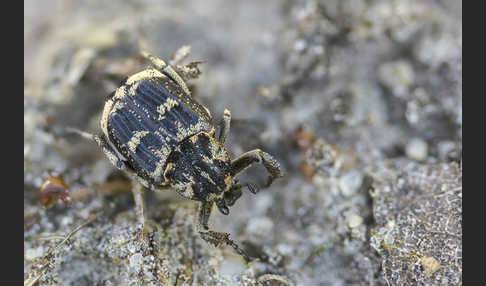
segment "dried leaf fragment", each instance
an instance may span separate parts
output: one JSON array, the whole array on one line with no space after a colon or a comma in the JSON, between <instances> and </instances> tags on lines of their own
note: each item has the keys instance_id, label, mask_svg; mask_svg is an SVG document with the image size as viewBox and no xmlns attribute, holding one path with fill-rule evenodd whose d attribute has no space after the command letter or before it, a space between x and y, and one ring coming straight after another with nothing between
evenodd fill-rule
<instances>
[{"instance_id":1,"label":"dried leaf fragment","mask_svg":"<svg viewBox=\"0 0 486 286\"><path fill-rule=\"evenodd\" d=\"M44 179L40 189L40 199L41 203L44 207L48 207L60 199L65 203L69 203L71 200L68 189L62 178L58 177L51 176Z\"/></svg>"},{"instance_id":2,"label":"dried leaf fragment","mask_svg":"<svg viewBox=\"0 0 486 286\"><path fill-rule=\"evenodd\" d=\"M440 269L440 263L433 257L429 256L425 256L420 259L420 262L424 270L425 276L426 277L428 277Z\"/></svg>"}]
</instances>

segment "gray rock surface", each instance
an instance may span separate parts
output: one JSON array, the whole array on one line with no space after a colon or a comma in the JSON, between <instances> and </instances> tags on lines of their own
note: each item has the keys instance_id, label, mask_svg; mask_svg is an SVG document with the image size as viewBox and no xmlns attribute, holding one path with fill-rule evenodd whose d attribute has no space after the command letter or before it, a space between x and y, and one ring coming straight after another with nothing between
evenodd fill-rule
<instances>
[{"instance_id":1,"label":"gray rock surface","mask_svg":"<svg viewBox=\"0 0 486 286\"><path fill-rule=\"evenodd\" d=\"M24 25L24 280L39 285L462 285L462 1L317 0L299 1L194 1L66 1L25 1ZM113 91L123 78L147 66L137 55L142 48L168 60L184 44L192 50L185 62L201 60L201 76L188 82L198 101L208 106L217 122L228 107L234 119L226 146L233 156L258 147L274 155L282 164L287 175L256 195L245 192L226 217L215 212L210 222L217 231L226 231L259 261L247 264L229 248L215 248L202 241L193 228L196 203L182 199L172 191L145 194L151 233L148 243L137 239L138 228L129 181L115 169L95 145L63 131L67 126L98 133L104 97ZM49 176L61 176L69 188L71 204L60 201L45 209L39 201L41 183ZM255 167L242 177L243 181L264 182L263 168Z\"/></svg>"}]
</instances>

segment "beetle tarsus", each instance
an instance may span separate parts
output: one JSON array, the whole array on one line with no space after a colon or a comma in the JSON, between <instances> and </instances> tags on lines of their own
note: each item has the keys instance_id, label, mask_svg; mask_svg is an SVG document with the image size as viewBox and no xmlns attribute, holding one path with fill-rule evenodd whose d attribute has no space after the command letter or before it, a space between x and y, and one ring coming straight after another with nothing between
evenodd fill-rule
<instances>
[{"instance_id":1,"label":"beetle tarsus","mask_svg":"<svg viewBox=\"0 0 486 286\"><path fill-rule=\"evenodd\" d=\"M250 262L252 260L241 247L238 246L234 241L229 238L229 233L217 232L210 230L208 224L213 204L213 202L204 202L199 206L198 227L198 231L202 239L212 245L216 247L220 247L224 244L230 246L240 255L244 258L246 262Z\"/></svg>"},{"instance_id":2,"label":"beetle tarsus","mask_svg":"<svg viewBox=\"0 0 486 286\"><path fill-rule=\"evenodd\" d=\"M246 186L251 193L256 194L258 193L260 189L259 188L256 184L251 183L247 183Z\"/></svg>"},{"instance_id":3,"label":"beetle tarsus","mask_svg":"<svg viewBox=\"0 0 486 286\"><path fill-rule=\"evenodd\" d=\"M244 258L246 262L250 262L252 260L245 251L238 246L234 241L229 238L229 233L210 231L212 230L208 230L206 231L201 231L199 232L202 239L216 247L220 247L223 243L230 246L240 255Z\"/></svg>"},{"instance_id":4,"label":"beetle tarsus","mask_svg":"<svg viewBox=\"0 0 486 286\"><path fill-rule=\"evenodd\" d=\"M165 74L178 84L184 91L187 95L191 96L191 93L182 77L176 72L172 66L166 63L161 59L148 53L149 52L142 51L141 54L143 57L150 61L153 66Z\"/></svg>"}]
</instances>

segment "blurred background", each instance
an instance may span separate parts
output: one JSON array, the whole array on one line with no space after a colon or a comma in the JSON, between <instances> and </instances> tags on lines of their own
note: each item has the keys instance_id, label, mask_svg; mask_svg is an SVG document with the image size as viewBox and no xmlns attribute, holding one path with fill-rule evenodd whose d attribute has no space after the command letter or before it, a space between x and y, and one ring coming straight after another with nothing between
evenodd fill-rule
<instances>
[{"instance_id":1,"label":"blurred background","mask_svg":"<svg viewBox=\"0 0 486 286\"><path fill-rule=\"evenodd\" d=\"M453 0L433 1L360 0L256 1L190 0L172 1L24 1L24 278L41 285L413 285L462 285L462 2ZM113 167L95 144L65 132L66 126L97 133L105 97L117 88L122 79L149 66L138 56L142 49L170 61L182 46L190 46L190 54L182 64L200 60L201 76L188 82L196 100L209 107L217 124L226 108L232 111L233 120L226 146L232 157L257 147L277 157L287 175L256 195L245 192L226 217L214 211L211 222L216 230L229 232L257 261L247 264L229 248L217 249L205 243L193 229L196 202L182 199L172 192L145 194L152 233L149 246L134 238L138 232L130 181ZM257 165L242 176L242 181L264 182L265 169ZM82 228L61 244L65 235L87 222Z\"/></svg>"}]
</instances>

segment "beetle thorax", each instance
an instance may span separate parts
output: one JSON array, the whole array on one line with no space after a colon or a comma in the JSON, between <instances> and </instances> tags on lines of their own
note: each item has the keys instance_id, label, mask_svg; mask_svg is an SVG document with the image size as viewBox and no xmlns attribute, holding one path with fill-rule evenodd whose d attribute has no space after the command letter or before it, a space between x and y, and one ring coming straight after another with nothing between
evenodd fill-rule
<instances>
[{"instance_id":1,"label":"beetle thorax","mask_svg":"<svg viewBox=\"0 0 486 286\"><path fill-rule=\"evenodd\" d=\"M183 196L192 200L205 201L212 201L223 196L224 192L228 190L231 185L232 181L230 158L223 145L206 132L200 132L182 141L172 152L168 158L164 174L165 179Z\"/></svg>"}]
</instances>

